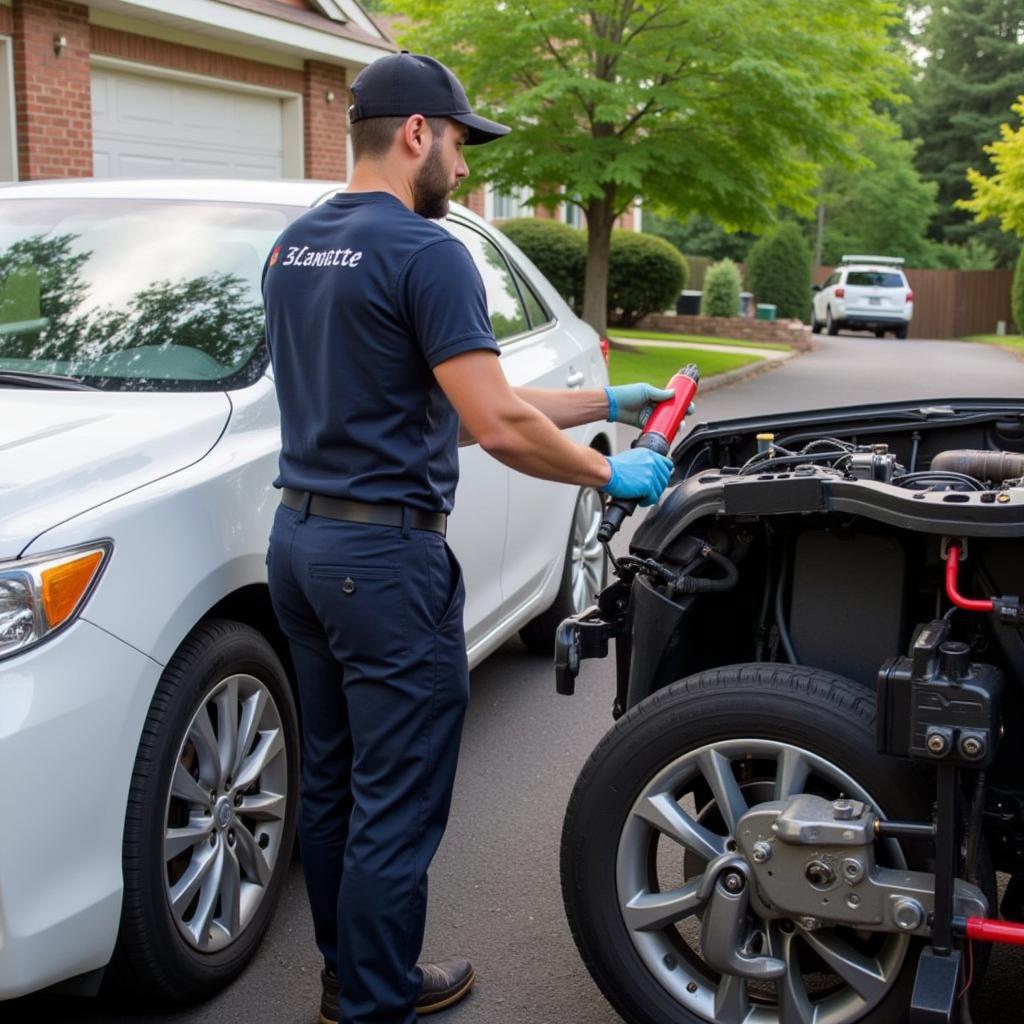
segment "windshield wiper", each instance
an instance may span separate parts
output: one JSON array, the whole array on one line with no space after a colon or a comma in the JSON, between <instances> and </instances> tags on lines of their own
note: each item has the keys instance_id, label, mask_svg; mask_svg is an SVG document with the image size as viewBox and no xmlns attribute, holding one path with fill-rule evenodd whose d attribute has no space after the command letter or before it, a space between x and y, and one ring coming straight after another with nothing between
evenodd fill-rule
<instances>
[{"instance_id":1,"label":"windshield wiper","mask_svg":"<svg viewBox=\"0 0 1024 1024\"><path fill-rule=\"evenodd\" d=\"M96 391L100 389L92 385L87 384L76 378L57 374L40 373L28 371L23 372L7 371L0 370L0 385L8 384L15 386L31 388L75 390L86 391Z\"/></svg>"}]
</instances>

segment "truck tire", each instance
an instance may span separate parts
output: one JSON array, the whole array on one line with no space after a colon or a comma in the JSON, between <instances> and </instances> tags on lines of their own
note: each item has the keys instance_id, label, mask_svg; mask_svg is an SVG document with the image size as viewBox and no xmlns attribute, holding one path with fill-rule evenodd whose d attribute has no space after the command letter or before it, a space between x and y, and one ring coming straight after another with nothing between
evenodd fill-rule
<instances>
[{"instance_id":1,"label":"truck tire","mask_svg":"<svg viewBox=\"0 0 1024 1024\"><path fill-rule=\"evenodd\" d=\"M568 806L562 837L561 872L565 908L576 944L597 985L628 1024L740 1024L756 1004L760 1021L781 1023L823 1018L837 1023L905 1024L920 939L828 927L807 931L799 923L761 921L761 941L788 961L789 972L780 982L749 983L714 971L701 959L697 908L684 891L703 870L711 834L715 851L729 849L730 825L746 806L807 790L832 799L840 794L867 800L888 817L927 820L934 788L930 773L907 762L875 755L874 694L855 683L822 670L778 664L749 664L721 668L685 678L651 695L622 718L601 741L581 772ZM679 829L689 846L651 824L647 798L657 791L681 802L690 824ZM880 863L926 869L925 850L890 842L875 848ZM677 890L681 893L671 921L660 907L655 921L643 897ZM802 1011L780 1010L780 1000L803 1000ZM866 964L879 968L873 977Z\"/></svg>"}]
</instances>

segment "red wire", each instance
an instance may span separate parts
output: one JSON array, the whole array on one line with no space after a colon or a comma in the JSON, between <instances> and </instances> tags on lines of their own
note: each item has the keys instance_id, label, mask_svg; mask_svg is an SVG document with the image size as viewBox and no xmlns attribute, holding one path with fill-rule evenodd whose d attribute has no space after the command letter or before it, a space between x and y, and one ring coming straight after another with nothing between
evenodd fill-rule
<instances>
[{"instance_id":1,"label":"red wire","mask_svg":"<svg viewBox=\"0 0 1024 1024\"><path fill-rule=\"evenodd\" d=\"M950 543L948 550L946 565L946 587L947 595L953 604L964 610L980 612L991 612L994 607L992 599L970 599L962 596L958 591L959 546Z\"/></svg>"}]
</instances>

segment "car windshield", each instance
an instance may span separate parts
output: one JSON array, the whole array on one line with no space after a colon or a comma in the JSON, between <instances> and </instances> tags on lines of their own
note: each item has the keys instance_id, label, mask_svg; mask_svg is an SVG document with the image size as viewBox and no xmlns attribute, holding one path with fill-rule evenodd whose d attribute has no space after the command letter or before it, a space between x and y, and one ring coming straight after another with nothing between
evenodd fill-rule
<instances>
[{"instance_id":1,"label":"car windshield","mask_svg":"<svg viewBox=\"0 0 1024 1024\"><path fill-rule=\"evenodd\" d=\"M264 259L278 235L303 209L236 203L74 198L70 199L11 199L0 203L0 373L64 375L105 390L221 390L244 386L261 375L266 361L260 281Z\"/></svg>"},{"instance_id":2,"label":"car windshield","mask_svg":"<svg viewBox=\"0 0 1024 1024\"><path fill-rule=\"evenodd\" d=\"M847 285L855 285L888 288L897 288L904 287L904 281L900 274L892 272L876 271L849 271L847 277Z\"/></svg>"}]
</instances>

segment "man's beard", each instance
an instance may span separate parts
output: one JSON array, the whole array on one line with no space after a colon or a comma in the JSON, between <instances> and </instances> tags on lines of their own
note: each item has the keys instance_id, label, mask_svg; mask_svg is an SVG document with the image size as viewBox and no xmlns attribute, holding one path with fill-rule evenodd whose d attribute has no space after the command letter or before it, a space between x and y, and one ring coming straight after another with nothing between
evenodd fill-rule
<instances>
[{"instance_id":1,"label":"man's beard","mask_svg":"<svg viewBox=\"0 0 1024 1024\"><path fill-rule=\"evenodd\" d=\"M414 212L428 219L441 219L449 213L449 200L451 189L449 177L443 165L441 153L443 139L439 136L435 136L429 153L414 181L413 186Z\"/></svg>"}]
</instances>

